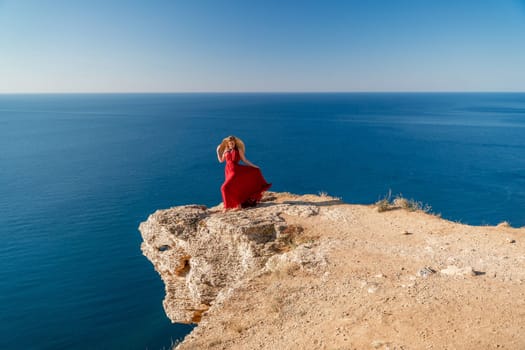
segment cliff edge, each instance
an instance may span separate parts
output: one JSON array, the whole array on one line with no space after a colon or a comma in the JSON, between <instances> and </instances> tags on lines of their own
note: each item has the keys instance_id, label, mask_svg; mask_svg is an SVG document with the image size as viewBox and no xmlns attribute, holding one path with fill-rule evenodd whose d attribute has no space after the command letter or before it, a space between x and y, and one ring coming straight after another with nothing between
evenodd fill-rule
<instances>
[{"instance_id":1,"label":"cliff edge","mask_svg":"<svg viewBox=\"0 0 525 350\"><path fill-rule=\"evenodd\" d=\"M176 349L492 349L525 349L525 228L516 229L505 225L477 227L451 222L432 215L392 207L381 213L373 206L345 204L333 197L269 192L257 208L222 213L219 206L212 208L195 205L181 206L155 212L139 228L143 237L142 252L152 263L167 287L164 307L169 318L174 322L199 324Z\"/></svg>"}]
</instances>

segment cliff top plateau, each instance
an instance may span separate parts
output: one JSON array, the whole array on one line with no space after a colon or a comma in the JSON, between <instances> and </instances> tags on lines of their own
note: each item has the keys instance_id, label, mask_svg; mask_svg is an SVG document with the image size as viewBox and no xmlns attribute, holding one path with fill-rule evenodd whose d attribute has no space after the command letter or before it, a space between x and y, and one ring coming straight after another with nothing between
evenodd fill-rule
<instances>
[{"instance_id":1,"label":"cliff top plateau","mask_svg":"<svg viewBox=\"0 0 525 350\"><path fill-rule=\"evenodd\" d=\"M166 292L164 307L172 322L194 323L199 324L175 349L525 349L525 228L513 228L506 224L495 226L470 226L445 220L435 215L404 209L400 202L385 207L346 204L335 198L324 195L299 195L269 192L257 208L222 213L220 205L212 208L196 205L181 206L155 212L139 228L143 237L142 252L153 264L165 284Z\"/></svg>"}]
</instances>

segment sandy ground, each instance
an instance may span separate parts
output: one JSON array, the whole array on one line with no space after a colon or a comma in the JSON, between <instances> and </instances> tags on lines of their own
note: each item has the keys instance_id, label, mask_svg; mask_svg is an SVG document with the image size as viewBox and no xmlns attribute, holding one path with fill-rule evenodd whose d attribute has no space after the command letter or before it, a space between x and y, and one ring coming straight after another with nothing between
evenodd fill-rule
<instances>
[{"instance_id":1,"label":"sandy ground","mask_svg":"<svg viewBox=\"0 0 525 350\"><path fill-rule=\"evenodd\" d=\"M373 206L341 204L326 197L279 194L274 202L310 202L320 207L319 215L305 218L286 215L286 222L296 229L291 240L280 255L284 257L300 250L312 260L296 264L290 259L278 268L251 275L224 303L209 310L199 325L176 349L513 349L525 349L525 228L516 229L504 225L475 227L452 222L428 214L398 209L380 212Z\"/></svg>"}]
</instances>

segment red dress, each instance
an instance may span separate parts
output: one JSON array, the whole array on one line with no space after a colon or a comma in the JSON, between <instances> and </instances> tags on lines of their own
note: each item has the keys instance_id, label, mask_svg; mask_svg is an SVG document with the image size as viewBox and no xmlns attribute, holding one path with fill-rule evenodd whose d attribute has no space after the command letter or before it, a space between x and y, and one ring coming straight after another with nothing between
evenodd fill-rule
<instances>
[{"instance_id":1,"label":"red dress","mask_svg":"<svg viewBox=\"0 0 525 350\"><path fill-rule=\"evenodd\" d=\"M226 153L225 158L226 162L225 171L225 181L221 187L221 191L223 199L224 208L231 208L255 206L262 198L262 193L270 188L271 184L266 182L260 170L254 167L238 164L240 160L239 152L236 148Z\"/></svg>"}]
</instances>

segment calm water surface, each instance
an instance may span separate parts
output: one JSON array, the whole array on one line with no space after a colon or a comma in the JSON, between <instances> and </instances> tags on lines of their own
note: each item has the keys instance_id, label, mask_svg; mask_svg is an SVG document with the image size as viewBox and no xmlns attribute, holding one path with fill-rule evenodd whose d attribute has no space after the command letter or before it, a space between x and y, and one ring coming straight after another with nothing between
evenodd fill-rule
<instances>
[{"instance_id":1,"label":"calm water surface","mask_svg":"<svg viewBox=\"0 0 525 350\"><path fill-rule=\"evenodd\" d=\"M223 179L223 165L216 162L215 147L225 135L239 135L246 142L248 159L261 167L266 178L273 183L273 190L306 193L327 192L351 203L373 203L389 191L430 204L434 211L449 219L477 225L494 224L507 220L514 226L525 226L525 94L152 94L110 95L0 95L0 324L0 349L161 349L190 331L192 327L171 324L162 310L163 285L149 262L141 254L138 224L156 209L191 203L214 205L221 201L219 189Z\"/></svg>"}]
</instances>

